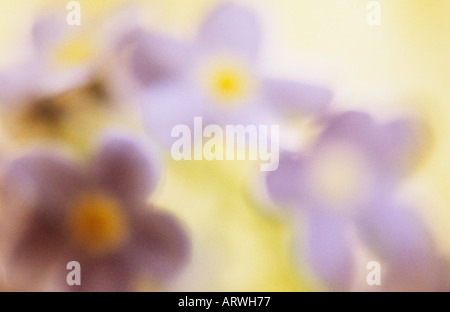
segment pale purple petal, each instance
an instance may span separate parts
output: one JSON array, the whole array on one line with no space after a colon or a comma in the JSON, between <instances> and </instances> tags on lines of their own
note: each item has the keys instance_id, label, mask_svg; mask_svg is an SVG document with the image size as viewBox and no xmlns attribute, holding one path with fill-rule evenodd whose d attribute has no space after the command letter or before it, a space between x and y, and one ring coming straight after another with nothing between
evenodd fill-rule
<instances>
[{"instance_id":1,"label":"pale purple petal","mask_svg":"<svg viewBox=\"0 0 450 312\"><path fill-rule=\"evenodd\" d=\"M407 173L412 170L419 160L424 156L424 152L429 145L429 137L427 131L423 125L417 121L406 119L399 119L382 126L378 133L378 142L380 151L380 159L385 164L387 172L396 172L401 175Z\"/></svg>"},{"instance_id":2,"label":"pale purple petal","mask_svg":"<svg viewBox=\"0 0 450 312\"><path fill-rule=\"evenodd\" d=\"M164 146L170 148L174 142L179 138L172 138L172 131L175 126L182 125L187 125L190 129L193 127L194 117L200 117L207 118L206 108L198 94L196 94L188 84L182 82L159 86L156 88L149 89L143 98L142 103L142 110L145 126L150 136L154 137Z\"/></svg>"},{"instance_id":3,"label":"pale purple petal","mask_svg":"<svg viewBox=\"0 0 450 312\"><path fill-rule=\"evenodd\" d=\"M267 80L263 82L262 89L268 100L268 104L272 105L282 112L289 114L307 115L312 114L323 114L329 106L332 99L332 92L325 88L291 81L271 80Z\"/></svg>"},{"instance_id":4,"label":"pale purple petal","mask_svg":"<svg viewBox=\"0 0 450 312\"><path fill-rule=\"evenodd\" d=\"M257 56L260 46L261 36L261 32L259 20L255 13L250 9L230 3L225 3L212 11L201 26L199 33L199 42L201 46L207 50L222 51L234 51L245 57L253 59Z\"/></svg>"},{"instance_id":5,"label":"pale purple petal","mask_svg":"<svg viewBox=\"0 0 450 312\"><path fill-rule=\"evenodd\" d=\"M189 47L180 41L172 38L154 33L147 32L140 29L134 29L125 35L120 42L120 49L126 51L130 48L131 52L129 63L130 69L133 76L140 85L144 87L154 84L162 83L168 80L179 78L189 64L192 60L192 56Z\"/></svg>"},{"instance_id":6,"label":"pale purple petal","mask_svg":"<svg viewBox=\"0 0 450 312\"><path fill-rule=\"evenodd\" d=\"M206 122L219 125L225 128L228 125L241 125L245 126L252 125L275 125L279 124L280 120L274 112L261 106L261 102L259 98L255 99L236 104L236 107L230 107L221 103L208 100L204 100L205 112L202 119L208 119Z\"/></svg>"},{"instance_id":7,"label":"pale purple petal","mask_svg":"<svg viewBox=\"0 0 450 312\"><path fill-rule=\"evenodd\" d=\"M8 167L5 177L6 181L10 181L11 187L6 191L16 194L20 191L27 198L26 202L31 206L27 209L36 210L44 209L46 215L56 220L63 215L65 211L65 203L78 193L83 185L84 179L78 167L74 165L71 161L63 157L52 154L47 150L42 152L36 152L13 161Z\"/></svg>"},{"instance_id":8,"label":"pale purple petal","mask_svg":"<svg viewBox=\"0 0 450 312\"><path fill-rule=\"evenodd\" d=\"M354 261L351 243L347 231L347 222L330 214L321 214L317 213L309 217L308 221L305 246L306 258L318 276L326 286L333 290L340 291L344 291L350 288L354 272Z\"/></svg>"},{"instance_id":9,"label":"pale purple petal","mask_svg":"<svg viewBox=\"0 0 450 312\"><path fill-rule=\"evenodd\" d=\"M148 273L152 278L159 279L169 278L179 272L181 268L185 265L189 257L190 250L189 241L186 232L175 218L164 212L149 212L141 215L136 215L133 226L133 238L126 254L135 269Z\"/></svg>"},{"instance_id":10,"label":"pale purple petal","mask_svg":"<svg viewBox=\"0 0 450 312\"><path fill-rule=\"evenodd\" d=\"M285 204L290 204L296 202L299 197L299 195L304 189L302 181L303 162L298 155L288 154L282 154L280 157L279 166L277 170L269 172L266 177L266 184L269 194L274 201Z\"/></svg>"},{"instance_id":11,"label":"pale purple petal","mask_svg":"<svg viewBox=\"0 0 450 312\"><path fill-rule=\"evenodd\" d=\"M380 199L380 203L366 210L359 220L360 230L370 247L391 264L397 267L403 266L407 264L411 270L417 269L432 262L435 254L434 245L432 239L424 222L417 213L411 210L403 209L390 204L383 203L383 199Z\"/></svg>"},{"instance_id":12,"label":"pale purple petal","mask_svg":"<svg viewBox=\"0 0 450 312\"><path fill-rule=\"evenodd\" d=\"M358 221L363 238L371 249L389 266L385 268L388 272L383 283L383 289L387 291L435 291L446 286L442 279L444 264L438 257L432 238L424 222L416 212L389 204L381 204L370 208Z\"/></svg>"},{"instance_id":13,"label":"pale purple petal","mask_svg":"<svg viewBox=\"0 0 450 312\"><path fill-rule=\"evenodd\" d=\"M63 33L64 26L66 25L62 19L60 14L53 13L41 17L37 19L33 26L32 31L32 39L35 47L38 53L44 52L50 47L56 43L61 37Z\"/></svg>"},{"instance_id":14,"label":"pale purple petal","mask_svg":"<svg viewBox=\"0 0 450 312\"><path fill-rule=\"evenodd\" d=\"M116 137L105 140L96 156L92 159L91 166L91 173L95 181L104 189L119 197L126 204L133 204L143 202L150 195L157 185L159 177L157 167L155 162L144 148L137 143L129 139Z\"/></svg>"},{"instance_id":15,"label":"pale purple petal","mask_svg":"<svg viewBox=\"0 0 450 312\"><path fill-rule=\"evenodd\" d=\"M360 112L354 111L350 111L333 116L327 120L327 127L319 140L319 144L322 141L347 140L359 145L363 148L370 148L371 143L374 138L375 133L373 120L370 115Z\"/></svg>"},{"instance_id":16,"label":"pale purple petal","mask_svg":"<svg viewBox=\"0 0 450 312\"><path fill-rule=\"evenodd\" d=\"M22 104L31 97L36 95L37 91L36 81L39 74L39 67L33 62L25 62L3 70L0 74L0 106L13 106Z\"/></svg>"}]
</instances>

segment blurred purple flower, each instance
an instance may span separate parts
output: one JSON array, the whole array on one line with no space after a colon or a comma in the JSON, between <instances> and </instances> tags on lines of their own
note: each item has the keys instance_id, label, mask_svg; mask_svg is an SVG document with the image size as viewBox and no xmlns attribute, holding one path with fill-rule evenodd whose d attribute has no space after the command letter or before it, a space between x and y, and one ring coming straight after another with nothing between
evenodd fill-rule
<instances>
[{"instance_id":1,"label":"blurred purple flower","mask_svg":"<svg viewBox=\"0 0 450 312\"><path fill-rule=\"evenodd\" d=\"M111 115L112 108L119 108L115 112L135 118L131 95L133 89L129 86L129 78L122 74L122 59L118 49L114 48L127 30L134 27L131 14L126 11L123 18L113 16L106 21L112 24L105 28L98 25L93 29L86 19L82 26L68 26L65 20L66 13L52 11L37 18L31 32L31 51L28 59L0 73L0 105L3 126L8 136L13 138L14 143L18 143L25 139L53 139L78 144L84 140L78 127L82 124L86 134L96 131ZM126 103L126 112L120 111L118 103ZM119 23L123 29L116 32Z\"/></svg>"},{"instance_id":2,"label":"blurred purple flower","mask_svg":"<svg viewBox=\"0 0 450 312\"><path fill-rule=\"evenodd\" d=\"M390 203L382 202L378 205L374 205L358 217L356 221L361 238L380 258L386 265L385 269L387 273L381 286L384 291L442 291L448 289L447 270L448 262L441 257L435 247L433 239L424 222L419 215L407 207L399 207Z\"/></svg>"},{"instance_id":3,"label":"blurred purple flower","mask_svg":"<svg viewBox=\"0 0 450 312\"><path fill-rule=\"evenodd\" d=\"M13 185L9 190L17 193L17 186L23 185L21 195L27 204L20 208L27 213L27 219L21 226L23 233L18 237L10 257L11 271L18 274L14 276L26 275L31 281L38 281L54 268L61 274L56 274L57 283L64 285L66 281L66 264L70 261L77 261L81 264L82 278L82 286L73 286L68 290L95 291L122 291L131 290L133 281L142 274L146 274L156 281L166 279L178 271L186 261L189 250L189 243L186 234L176 219L169 214L152 209L147 209L146 199L157 184L157 168L153 162L136 143L127 139L113 138L106 141L95 156L84 166L79 166L66 158L56 156L48 152L37 152L16 160L9 166L6 177Z\"/></svg>"},{"instance_id":4,"label":"blurred purple flower","mask_svg":"<svg viewBox=\"0 0 450 312\"><path fill-rule=\"evenodd\" d=\"M290 81L275 80L262 77L257 62L261 41L261 32L258 18L251 10L231 3L224 3L211 12L200 27L196 41L192 46L187 46L173 39L138 31L129 34L128 39L135 46L131 59L131 70L136 78L146 90L143 99L143 110L147 128L164 143L172 142L171 133L172 127L179 124L192 125L194 116L202 116L205 122L219 124L268 124L277 119L277 114L287 113L310 114L320 114L326 110L331 100L331 92L323 88Z\"/></svg>"},{"instance_id":5,"label":"blurred purple flower","mask_svg":"<svg viewBox=\"0 0 450 312\"><path fill-rule=\"evenodd\" d=\"M53 10L37 17L32 27L30 35L31 39L29 55L27 59L4 70L0 74L0 103L4 105L11 104L13 105L27 103L32 99L55 96L80 88L89 88L113 99L123 96L131 96L133 89L129 78L124 73L123 56L117 46L125 33L136 27L135 14L133 10L124 9L101 22L85 20L82 26L75 27L68 25L65 19L67 13Z\"/></svg>"},{"instance_id":6,"label":"blurred purple flower","mask_svg":"<svg viewBox=\"0 0 450 312\"><path fill-rule=\"evenodd\" d=\"M4 71L0 76L0 101L4 104L17 104L32 98L61 93L73 87L86 84L95 72L98 63L100 50L98 46L98 41L94 33L88 33L84 27L72 27L66 24L64 12L50 12L37 18L31 32L31 46L28 59Z\"/></svg>"},{"instance_id":7,"label":"blurred purple flower","mask_svg":"<svg viewBox=\"0 0 450 312\"><path fill-rule=\"evenodd\" d=\"M357 112L347 112L329 118L322 134L307 152L300 154L286 154L281 156L279 169L267 175L266 184L271 198L294 209L301 209L307 217L306 235L298 243L303 246L306 257L320 277L331 288L337 290L345 290L350 288L354 274L353 235L355 231L393 268L411 264L413 273L418 268L430 268L435 261L432 242L423 223L417 216L407 210L398 209L390 203L400 182L412 169L423 151L424 143L423 129L415 122L408 120L398 120L385 124L376 124L368 114Z\"/></svg>"},{"instance_id":8,"label":"blurred purple flower","mask_svg":"<svg viewBox=\"0 0 450 312\"><path fill-rule=\"evenodd\" d=\"M325 129L307 153L290 154L286 153L281 155L279 170L272 173L267 177L267 183L271 196L277 201L287 203L301 203L307 210L308 207L333 209L337 211L350 211L362 205L368 205L377 200L380 194L389 194L398 182L409 173L422 154L425 141L425 134L421 125L411 120L401 119L382 125L376 124L368 114L357 112L345 112L329 118L326 122Z\"/></svg>"}]
</instances>

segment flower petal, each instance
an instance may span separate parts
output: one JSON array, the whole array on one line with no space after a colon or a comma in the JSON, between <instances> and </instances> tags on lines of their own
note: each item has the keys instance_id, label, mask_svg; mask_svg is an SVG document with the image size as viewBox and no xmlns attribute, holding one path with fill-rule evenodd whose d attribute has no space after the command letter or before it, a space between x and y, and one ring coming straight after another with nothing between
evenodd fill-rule
<instances>
[{"instance_id":1,"label":"flower petal","mask_svg":"<svg viewBox=\"0 0 450 312\"><path fill-rule=\"evenodd\" d=\"M199 42L202 47L208 50L216 50L214 51L229 50L234 51L250 59L254 59L257 55L259 50L261 38L261 31L258 17L250 9L230 3L225 3L211 12L202 25L199 32Z\"/></svg>"},{"instance_id":2,"label":"flower petal","mask_svg":"<svg viewBox=\"0 0 450 312\"><path fill-rule=\"evenodd\" d=\"M56 219L50 214L45 214L43 208L31 216L29 216L17 224L23 231L17 239L11 251L8 266L8 272L11 278L21 284L25 282L30 283L36 283L45 279L45 276L51 269L61 258L66 250L67 241L62 228L61 219Z\"/></svg>"},{"instance_id":3,"label":"flower petal","mask_svg":"<svg viewBox=\"0 0 450 312\"><path fill-rule=\"evenodd\" d=\"M349 111L331 117L327 122L327 127L325 131L322 135L320 141L335 140L337 139L342 140L348 140L361 146L362 147L370 146L374 139L374 122L371 116L365 113L356 111Z\"/></svg>"},{"instance_id":4,"label":"flower petal","mask_svg":"<svg viewBox=\"0 0 450 312\"><path fill-rule=\"evenodd\" d=\"M91 166L91 172L94 180L104 189L119 197L127 206L144 201L156 187L158 180L158 172L157 167L153 160L144 149L135 142L130 139L115 137L105 140L96 156L92 159Z\"/></svg>"},{"instance_id":5,"label":"flower petal","mask_svg":"<svg viewBox=\"0 0 450 312\"><path fill-rule=\"evenodd\" d=\"M322 136L321 141L330 140L343 139L355 144L365 151L367 155L378 169L385 177L394 181L402 177L415 166L422 155L428 142L427 131L420 123L409 119L402 119L394 120L386 124L375 124L374 120L367 114L361 112L351 111L333 117L329 120L330 124L325 132Z\"/></svg>"},{"instance_id":6,"label":"flower petal","mask_svg":"<svg viewBox=\"0 0 450 312\"><path fill-rule=\"evenodd\" d=\"M24 62L26 63L18 64L5 70L0 73L0 106L13 107L21 104L31 97L36 95L38 88L36 85L36 78L40 75L38 65L33 62Z\"/></svg>"},{"instance_id":7,"label":"flower petal","mask_svg":"<svg viewBox=\"0 0 450 312\"><path fill-rule=\"evenodd\" d=\"M321 214L317 213L310 216L306 238L306 256L310 264L326 286L334 290L342 291L350 289L354 271L354 260L350 241L347 236L347 225L344 221L329 214Z\"/></svg>"},{"instance_id":8,"label":"flower petal","mask_svg":"<svg viewBox=\"0 0 450 312\"><path fill-rule=\"evenodd\" d=\"M56 43L58 39L60 39L63 33L64 28L66 24L61 17L64 15L54 12L47 15L39 17L35 22L32 29L32 39L35 47L38 53L39 54L43 52Z\"/></svg>"},{"instance_id":9,"label":"flower petal","mask_svg":"<svg viewBox=\"0 0 450 312\"><path fill-rule=\"evenodd\" d=\"M61 288L73 292L123 292L132 291L133 285L132 285L134 273L126 258L122 255L117 255L97 260L80 258L73 254L71 257L66 257L65 264L75 260L80 263L81 271L81 285L67 285L66 280L66 276L69 271L67 270L62 271L59 275L60 283Z\"/></svg>"},{"instance_id":10,"label":"flower petal","mask_svg":"<svg viewBox=\"0 0 450 312\"><path fill-rule=\"evenodd\" d=\"M390 265L387 269L389 272L382 282L383 291L407 292L424 292L449 291L448 275L444 270L445 268L437 260L432 264L416 267L407 263L405 263L401 266Z\"/></svg>"},{"instance_id":11,"label":"flower petal","mask_svg":"<svg viewBox=\"0 0 450 312\"><path fill-rule=\"evenodd\" d=\"M379 133L378 140L380 148L383 152L380 156L386 167L386 171L397 172L400 174L405 174L412 170L417 163L424 155L429 143L429 137L425 128L425 127L418 122L408 119L400 119L391 122L383 126L378 133Z\"/></svg>"},{"instance_id":12,"label":"flower petal","mask_svg":"<svg viewBox=\"0 0 450 312\"><path fill-rule=\"evenodd\" d=\"M382 134L383 126L376 124L371 116L365 113L356 111L349 111L331 117L328 121L329 123L326 129L317 142L315 150L318 151L323 147L329 146L337 143L350 147L361 155L361 161L365 162L368 174L366 180L369 192L376 196L381 193L394 189L394 185L398 182L401 177L400 171L396 168L389 167L387 163L391 159L384 153L387 153L385 140L390 134Z\"/></svg>"},{"instance_id":13,"label":"flower petal","mask_svg":"<svg viewBox=\"0 0 450 312\"><path fill-rule=\"evenodd\" d=\"M120 49L124 50L131 49L130 64L130 69L133 76L139 84L143 87L163 82L179 77L191 60L191 53L189 48L183 43L172 38L154 33L147 32L141 29L134 29L126 34L120 42Z\"/></svg>"},{"instance_id":14,"label":"flower petal","mask_svg":"<svg viewBox=\"0 0 450 312\"><path fill-rule=\"evenodd\" d=\"M134 267L149 273L152 278L158 279L162 279L170 277L177 273L186 263L188 259L190 249L189 242L186 233L175 218L166 213L153 211L141 215L137 215L133 225L134 235L131 244L127 253Z\"/></svg>"},{"instance_id":15,"label":"flower petal","mask_svg":"<svg viewBox=\"0 0 450 312\"><path fill-rule=\"evenodd\" d=\"M163 145L168 148L179 138L172 138L172 130L175 126L182 125L186 125L190 128L192 128L194 117L198 116L205 118L207 114L207 109L198 95L186 84L181 82L161 86L154 88L148 90L142 101L142 108L144 121L146 128L151 136L153 136Z\"/></svg>"},{"instance_id":16,"label":"flower petal","mask_svg":"<svg viewBox=\"0 0 450 312\"><path fill-rule=\"evenodd\" d=\"M280 157L279 166L277 170L269 172L266 177L266 184L270 197L277 202L284 203L294 203L303 189L301 181L302 175L302 162L297 155L289 154L282 154Z\"/></svg>"},{"instance_id":17,"label":"flower petal","mask_svg":"<svg viewBox=\"0 0 450 312\"><path fill-rule=\"evenodd\" d=\"M415 267L419 267L431 261L434 256L434 245L430 235L422 219L411 210L402 209L389 203L381 203L370 208L361 216L359 221L360 229L367 243L382 257L395 266L400 266L408 264L411 268Z\"/></svg>"},{"instance_id":18,"label":"flower petal","mask_svg":"<svg viewBox=\"0 0 450 312\"><path fill-rule=\"evenodd\" d=\"M389 273L383 283L385 290L392 291L430 291L437 290L442 284L442 273L443 265L437 254L433 240L423 220L412 210L397 206L391 203L382 203L369 209L359 218L359 225L362 236L370 248L380 256L385 261L388 266Z\"/></svg>"},{"instance_id":19,"label":"flower petal","mask_svg":"<svg viewBox=\"0 0 450 312\"><path fill-rule=\"evenodd\" d=\"M21 191L22 202L27 202L29 206L33 206L31 210L44 209L47 214L53 214L55 218L61 217L65 212L65 207L68 200L78 192L84 183L84 179L78 168L69 159L52 154L47 151L39 151L15 160L8 166L5 176L6 181L9 181L6 186L6 194L11 198L12 202L17 202L16 194Z\"/></svg>"},{"instance_id":20,"label":"flower petal","mask_svg":"<svg viewBox=\"0 0 450 312\"><path fill-rule=\"evenodd\" d=\"M323 114L329 106L332 98L332 92L325 88L291 81L271 80L265 80L262 87L266 95L269 104L286 113L303 114Z\"/></svg>"},{"instance_id":21,"label":"flower petal","mask_svg":"<svg viewBox=\"0 0 450 312\"><path fill-rule=\"evenodd\" d=\"M6 171L5 178L7 182L5 192L7 208L14 211L17 238L12 248L11 259L11 272L19 274L13 278L25 277L39 280L52 263L57 260L65 249L66 243L63 227L64 219L68 207L67 203L71 201L72 196L78 193L82 184L82 178L77 169L69 160L44 152L36 152L12 162Z\"/></svg>"}]
</instances>

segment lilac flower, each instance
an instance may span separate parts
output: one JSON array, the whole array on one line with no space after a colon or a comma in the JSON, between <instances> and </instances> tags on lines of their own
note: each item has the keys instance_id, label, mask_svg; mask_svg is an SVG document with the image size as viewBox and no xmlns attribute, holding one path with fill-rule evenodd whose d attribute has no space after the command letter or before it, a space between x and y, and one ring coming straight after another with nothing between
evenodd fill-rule
<instances>
[{"instance_id":1,"label":"lilac flower","mask_svg":"<svg viewBox=\"0 0 450 312\"><path fill-rule=\"evenodd\" d=\"M119 111L118 102L131 104L121 96L130 95L126 79L116 80L117 73L121 71L120 55L116 48L117 42L122 37L120 33L108 37L109 31L102 32L91 28L88 22L84 22L82 26L75 27L67 25L64 12L52 12L38 18L34 24L31 32L32 46L30 58L22 63L14 66L0 74L0 109L2 109L2 124L8 136L13 137L14 143L30 139L62 139L67 142L81 141L79 127L81 123L86 131L95 131L111 114ZM111 18L110 32L120 22L122 27L130 27L122 20ZM133 114L133 107L128 104L126 114Z\"/></svg>"},{"instance_id":2,"label":"lilac flower","mask_svg":"<svg viewBox=\"0 0 450 312\"><path fill-rule=\"evenodd\" d=\"M424 139L420 125L408 120L398 120L385 124L376 124L369 115L357 112L347 112L332 117L327 121L324 131L310 149L304 153L283 155L280 160L279 169L268 174L266 181L268 191L272 199L297 211L301 210L306 218L306 234L298 241L301 251L320 277L328 287L337 290L349 290L353 279L355 262L354 247L356 243L354 237L355 231L392 269L412 265L408 273L417 272L417 268L427 269L433 266L436 260L432 241L422 221L411 211L397 207L393 202L396 189L402 179L410 172L417 161L423 147Z\"/></svg>"},{"instance_id":3,"label":"lilac flower","mask_svg":"<svg viewBox=\"0 0 450 312\"><path fill-rule=\"evenodd\" d=\"M30 38L29 57L12 66L7 70L2 70L0 77L0 104L20 104L34 98L50 97L84 87L100 88L112 98L124 96L130 96L135 89L125 71L123 60L127 53L125 47L129 33L138 27L136 9L123 7L120 12L112 14L102 21L85 18L82 25L76 27L68 25L65 19L68 12L53 10L37 17L30 32Z\"/></svg>"},{"instance_id":4,"label":"lilac flower","mask_svg":"<svg viewBox=\"0 0 450 312\"><path fill-rule=\"evenodd\" d=\"M31 45L29 53L29 58L3 72L0 76L1 85L0 90L0 98L3 104L19 104L31 98L61 93L73 87L86 84L98 69L101 50L99 46L100 41L96 32L87 33L86 26L72 27L65 22L65 12L51 12L37 18L31 32Z\"/></svg>"},{"instance_id":5,"label":"lilac flower","mask_svg":"<svg viewBox=\"0 0 450 312\"><path fill-rule=\"evenodd\" d=\"M15 182L11 191L17 191L17 185L27 186L20 195L26 198L27 206L20 208L27 213L27 221L20 227L25 230L18 238L10 257L11 272L26 276L27 281L40 281L51 272L57 272L55 278L58 285L66 285L66 264L71 261L77 261L81 264L82 276L81 286L73 286L68 290L93 291L118 291L131 290L135 279L143 274L149 276L155 281L161 281L175 274L185 263L189 252L187 236L177 220L167 213L147 208L146 199L157 184L157 171L153 162L135 142L127 139L111 138L104 143L97 154L82 167L67 158L54 155L48 152L36 152L14 161L8 170L6 178Z\"/></svg>"},{"instance_id":6,"label":"lilac flower","mask_svg":"<svg viewBox=\"0 0 450 312\"><path fill-rule=\"evenodd\" d=\"M356 220L361 238L380 258L386 265L384 270L388 270L381 287L385 291L449 291L448 269L449 262L438 253L431 235L424 222L417 213L410 209L390 203L381 203L371 207Z\"/></svg>"},{"instance_id":7,"label":"lilac flower","mask_svg":"<svg viewBox=\"0 0 450 312\"><path fill-rule=\"evenodd\" d=\"M71 27L66 24L64 12L54 12L38 18L33 26L31 34L32 44L28 59L0 73L0 107L2 111L2 124L5 128L7 134L14 138L15 143L23 139L49 137L58 137L61 133L66 132L65 125L74 114L83 110L94 101L99 102L99 89L92 79L98 62L98 53L93 34L88 35L78 27ZM73 96L77 87L77 95Z\"/></svg>"},{"instance_id":8,"label":"lilac flower","mask_svg":"<svg viewBox=\"0 0 450 312\"><path fill-rule=\"evenodd\" d=\"M251 10L231 3L224 3L211 12L200 27L195 43L191 46L187 46L174 40L155 35L136 32L130 36L135 48L131 58L131 68L135 77L147 89L143 98L143 112L148 129L163 143L172 142L171 133L172 127L179 124L192 125L194 116L201 116L207 123L224 124L268 124L277 119L276 114L288 113L307 114L318 114L325 111L331 99L331 92L323 88L290 81L276 80L263 77L258 66L258 53L260 49L262 35L258 18Z\"/></svg>"},{"instance_id":9,"label":"lilac flower","mask_svg":"<svg viewBox=\"0 0 450 312\"><path fill-rule=\"evenodd\" d=\"M140 27L138 12L135 7L129 6L111 14L103 21L84 19L83 25L75 27L68 25L65 19L67 13L54 10L39 16L34 23L31 32L31 57L26 61L14 66L0 75L0 98L2 102L16 104L34 98L57 96L73 90L89 88L101 93L111 101L131 103L140 90L130 75L125 63L139 35Z\"/></svg>"}]
</instances>

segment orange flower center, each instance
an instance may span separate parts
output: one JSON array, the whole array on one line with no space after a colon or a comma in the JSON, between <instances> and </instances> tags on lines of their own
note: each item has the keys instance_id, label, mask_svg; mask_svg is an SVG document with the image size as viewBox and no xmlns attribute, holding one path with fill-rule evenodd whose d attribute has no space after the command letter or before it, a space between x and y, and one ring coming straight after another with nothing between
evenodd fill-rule
<instances>
[{"instance_id":1,"label":"orange flower center","mask_svg":"<svg viewBox=\"0 0 450 312\"><path fill-rule=\"evenodd\" d=\"M76 202L68 220L69 233L72 240L75 244L94 256L102 256L116 252L123 245L127 238L129 233L128 221L124 212L118 201L110 196L103 194L90 194L81 196Z\"/></svg>"}]
</instances>

